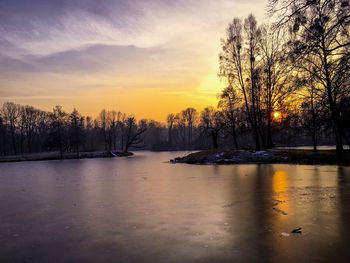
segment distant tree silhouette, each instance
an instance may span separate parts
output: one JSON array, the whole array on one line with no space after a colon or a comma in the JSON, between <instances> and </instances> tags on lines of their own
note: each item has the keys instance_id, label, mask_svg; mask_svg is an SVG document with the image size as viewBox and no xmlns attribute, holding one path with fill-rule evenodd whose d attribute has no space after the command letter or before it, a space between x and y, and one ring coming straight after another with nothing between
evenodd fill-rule
<instances>
[{"instance_id":1,"label":"distant tree silhouette","mask_svg":"<svg viewBox=\"0 0 350 263\"><path fill-rule=\"evenodd\" d=\"M81 145L82 145L84 138L84 119L79 112L78 112L75 108L69 116L69 139L70 143L75 151L77 155L78 158L79 156L79 150Z\"/></svg>"},{"instance_id":2,"label":"distant tree silhouette","mask_svg":"<svg viewBox=\"0 0 350 263\"><path fill-rule=\"evenodd\" d=\"M136 123L135 117L131 116L126 119L126 135L125 146L123 152L127 153L130 147L142 147L143 140L142 135L146 132L147 128L145 121L141 121L138 127Z\"/></svg>"},{"instance_id":3,"label":"distant tree silhouette","mask_svg":"<svg viewBox=\"0 0 350 263\"><path fill-rule=\"evenodd\" d=\"M181 112L182 116L182 118L185 122L187 124L188 132L188 138L187 143L188 141L188 147L190 147L192 146L193 138L193 129L195 124L197 120L197 110L193 108L189 107L190 108L187 108Z\"/></svg>"},{"instance_id":4,"label":"distant tree silhouette","mask_svg":"<svg viewBox=\"0 0 350 263\"><path fill-rule=\"evenodd\" d=\"M17 154L17 150L15 133L16 129L17 121L19 117L20 113L20 109L19 105L12 102L8 102L4 103L2 108L3 118L4 122L8 124L10 131L12 143L13 151L14 154Z\"/></svg>"},{"instance_id":5,"label":"distant tree silhouette","mask_svg":"<svg viewBox=\"0 0 350 263\"><path fill-rule=\"evenodd\" d=\"M218 111L216 111L213 107L209 106L209 107L204 108L202 112L201 111L200 122L200 127L203 129L204 133L210 136L212 140L213 146L214 149L218 149L218 137L221 130L223 129L224 121L222 112Z\"/></svg>"},{"instance_id":6,"label":"distant tree silhouette","mask_svg":"<svg viewBox=\"0 0 350 263\"><path fill-rule=\"evenodd\" d=\"M62 159L63 157L63 153L66 147L66 142L67 142L66 138L67 128L67 115L68 114L63 111L61 106L58 105L54 107L53 112L51 115L51 134L52 142L54 146L58 146L60 154L60 158Z\"/></svg>"},{"instance_id":7,"label":"distant tree silhouette","mask_svg":"<svg viewBox=\"0 0 350 263\"><path fill-rule=\"evenodd\" d=\"M218 108L222 110L223 123L224 127L228 133L232 136L235 148L238 148L237 132L238 120L238 116L240 112L240 107L241 99L238 95L236 91L232 86L228 86L219 94L218 95L219 102L218 103Z\"/></svg>"},{"instance_id":8,"label":"distant tree silhouette","mask_svg":"<svg viewBox=\"0 0 350 263\"><path fill-rule=\"evenodd\" d=\"M176 118L176 116L172 113L171 113L167 115L167 120L166 118L168 130L168 139L169 147L172 148L173 144L173 128L175 124Z\"/></svg>"}]
</instances>

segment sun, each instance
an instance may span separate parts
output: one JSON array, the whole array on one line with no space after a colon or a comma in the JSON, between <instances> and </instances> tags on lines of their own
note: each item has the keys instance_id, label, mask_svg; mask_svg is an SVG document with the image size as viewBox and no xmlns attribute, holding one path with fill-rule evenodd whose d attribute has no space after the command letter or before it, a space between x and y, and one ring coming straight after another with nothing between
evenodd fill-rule
<instances>
[{"instance_id":1,"label":"sun","mask_svg":"<svg viewBox=\"0 0 350 263\"><path fill-rule=\"evenodd\" d=\"M281 117L281 113L278 111L274 111L273 113L273 117L275 120L279 120Z\"/></svg>"},{"instance_id":2,"label":"sun","mask_svg":"<svg viewBox=\"0 0 350 263\"><path fill-rule=\"evenodd\" d=\"M279 118L280 116L280 112L276 111L273 113L273 117L275 118Z\"/></svg>"}]
</instances>

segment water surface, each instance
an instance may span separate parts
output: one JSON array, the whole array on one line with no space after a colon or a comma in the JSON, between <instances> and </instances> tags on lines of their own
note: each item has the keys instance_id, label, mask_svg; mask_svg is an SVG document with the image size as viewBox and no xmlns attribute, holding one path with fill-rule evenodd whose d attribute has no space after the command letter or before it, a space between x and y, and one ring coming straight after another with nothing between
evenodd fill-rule
<instances>
[{"instance_id":1,"label":"water surface","mask_svg":"<svg viewBox=\"0 0 350 263\"><path fill-rule=\"evenodd\" d=\"M349 262L350 226L350 168L336 166L286 165L203 165L171 164L165 162L184 153L163 153L139 152L131 158L98 159L4 163L0 164L0 262L196 262ZM302 227L302 234L284 236L296 227Z\"/></svg>"}]
</instances>

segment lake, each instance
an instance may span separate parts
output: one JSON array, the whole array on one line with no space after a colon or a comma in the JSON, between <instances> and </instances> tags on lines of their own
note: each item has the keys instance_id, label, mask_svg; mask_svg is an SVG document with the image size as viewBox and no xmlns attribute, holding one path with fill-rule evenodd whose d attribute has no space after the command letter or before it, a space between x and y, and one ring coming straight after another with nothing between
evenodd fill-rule
<instances>
[{"instance_id":1,"label":"lake","mask_svg":"<svg viewBox=\"0 0 350 263\"><path fill-rule=\"evenodd\" d=\"M350 168L335 166L289 165L282 164L248 165L201 165L171 164L166 161L186 153L180 152L136 152L135 156L129 158L95 159L6 163L0 163L0 262L220 262L350 262ZM302 227L302 234L291 234L292 229Z\"/></svg>"}]
</instances>

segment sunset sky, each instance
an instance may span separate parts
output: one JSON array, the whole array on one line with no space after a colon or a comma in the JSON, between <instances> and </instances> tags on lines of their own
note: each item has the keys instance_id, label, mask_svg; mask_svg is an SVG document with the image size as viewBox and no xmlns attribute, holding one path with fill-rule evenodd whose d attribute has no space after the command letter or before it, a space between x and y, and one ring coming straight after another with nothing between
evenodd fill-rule
<instances>
[{"instance_id":1,"label":"sunset sky","mask_svg":"<svg viewBox=\"0 0 350 263\"><path fill-rule=\"evenodd\" d=\"M216 105L216 94L226 85L217 78L218 66L218 54L220 50L220 38L224 36L226 26L235 16L244 17L253 12L259 20L264 19L266 0L198 0L194 1L178 0L137 0L125 1L99 0L0 0L0 102L11 101L23 104L28 104L50 111L54 105L61 104L67 112L75 107L81 112L95 117L102 108L119 110L130 114L134 114L139 118L152 118L163 122L168 112L177 112L186 107L192 106L200 110L207 105Z\"/></svg>"}]
</instances>

